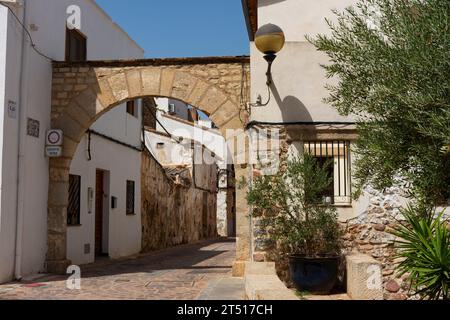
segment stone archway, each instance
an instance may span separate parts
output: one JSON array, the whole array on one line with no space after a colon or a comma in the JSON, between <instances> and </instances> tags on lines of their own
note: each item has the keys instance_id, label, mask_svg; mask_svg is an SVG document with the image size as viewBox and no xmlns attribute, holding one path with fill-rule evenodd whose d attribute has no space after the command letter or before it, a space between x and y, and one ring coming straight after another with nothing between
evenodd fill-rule
<instances>
[{"instance_id":1,"label":"stone archway","mask_svg":"<svg viewBox=\"0 0 450 320\"><path fill-rule=\"evenodd\" d=\"M48 272L65 273L67 267L71 262L67 260L66 249L67 209L70 165L78 145L87 129L102 115L126 100L149 96L171 97L202 108L219 127L223 135L227 138L227 130L238 130L238 135L245 136L245 128L247 116L244 106L248 98L249 57L213 57L211 58L161 59L123 61L100 61L73 63L59 62L54 63L52 97L52 128L64 130L64 141L62 157L50 159L48 209L48 237L47 268ZM236 260L241 262L250 259L250 230L247 216L248 210L245 199L245 190L238 189L236 193L237 255ZM243 177L248 177L248 167L243 158L247 144L232 151L235 162L238 157L242 160L236 165L236 177L237 181Z\"/></svg>"}]
</instances>

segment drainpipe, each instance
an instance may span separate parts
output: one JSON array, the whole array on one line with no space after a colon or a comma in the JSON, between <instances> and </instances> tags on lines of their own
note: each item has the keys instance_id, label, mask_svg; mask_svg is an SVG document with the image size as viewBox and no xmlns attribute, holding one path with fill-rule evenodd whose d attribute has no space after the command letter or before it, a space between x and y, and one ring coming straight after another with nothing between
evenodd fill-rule
<instances>
[{"instance_id":1,"label":"drainpipe","mask_svg":"<svg viewBox=\"0 0 450 320\"><path fill-rule=\"evenodd\" d=\"M17 198L16 217L16 234L14 275L16 280L21 280L23 242L24 218L24 206L25 170L25 128L27 111L26 94L27 84L26 77L26 73L28 62L28 55L29 53L26 41L26 35L25 30L22 29L22 39L20 77L19 97L18 106L18 160L17 183L17 187L16 194ZM23 14L22 21L23 25L27 26L26 5L26 1L22 1L22 8Z\"/></svg>"}]
</instances>

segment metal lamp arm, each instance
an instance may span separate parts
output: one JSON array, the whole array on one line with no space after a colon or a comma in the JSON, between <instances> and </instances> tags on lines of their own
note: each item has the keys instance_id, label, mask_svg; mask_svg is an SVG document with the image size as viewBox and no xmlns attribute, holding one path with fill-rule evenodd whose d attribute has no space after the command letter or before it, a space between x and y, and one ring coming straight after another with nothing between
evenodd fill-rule
<instances>
[{"instance_id":1,"label":"metal lamp arm","mask_svg":"<svg viewBox=\"0 0 450 320\"><path fill-rule=\"evenodd\" d=\"M262 103L262 99L260 94L259 97L258 95L257 102L249 105L252 107L263 107L268 105L271 99L271 94L270 87L273 83L272 72L272 64L276 57L276 55L272 53L271 53L264 55L264 59L268 62L268 66L266 74L267 79L266 81L266 85L268 89L268 100L264 103Z\"/></svg>"}]
</instances>

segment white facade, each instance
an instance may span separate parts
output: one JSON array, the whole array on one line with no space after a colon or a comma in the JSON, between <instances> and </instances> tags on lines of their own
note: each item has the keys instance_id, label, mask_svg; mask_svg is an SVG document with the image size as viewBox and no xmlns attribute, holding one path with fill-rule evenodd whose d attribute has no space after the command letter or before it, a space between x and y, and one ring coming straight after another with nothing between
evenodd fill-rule
<instances>
[{"instance_id":1,"label":"white facade","mask_svg":"<svg viewBox=\"0 0 450 320\"><path fill-rule=\"evenodd\" d=\"M0 102L3 112L0 116L1 137L0 141L1 181L0 220L0 283L14 278L43 271L47 246L47 205L49 173L48 166L48 158L44 156L45 139L45 131L50 128L52 69L51 62L39 55L32 49L19 24L4 6L0 6ZM69 5L78 5L81 10L81 32L87 36L87 60L110 59L127 59L143 57L143 50L91 0L34 0L1 2L10 6L29 30L36 46L40 51L54 60L62 61L65 57L65 40L67 15L66 10ZM26 126L28 118L39 121L39 137L27 135ZM123 118L123 111L118 108L111 112ZM17 105L16 112L8 112L8 105ZM75 160L73 165L80 170L79 163ZM125 254L133 251L126 245ZM96 126L103 127L101 118ZM72 250L69 246L69 254L75 255ZM127 142L133 142L127 135ZM117 250L117 255L121 255L121 250ZM115 117L109 114L104 117ZM114 169L112 164L109 170ZM112 135L116 133L107 131Z\"/></svg>"},{"instance_id":2,"label":"white facade","mask_svg":"<svg viewBox=\"0 0 450 320\"><path fill-rule=\"evenodd\" d=\"M271 88L271 100L267 106L252 108L251 120L256 121L276 123L308 123L312 124L328 122L335 123L352 123L355 119L351 116L345 117L338 114L337 110L327 104L323 100L329 93L325 87L326 83L331 84L337 79L327 79L321 64L328 64L328 57L308 42L305 36L313 37L319 34L330 34L325 18L334 19L333 9L341 11L356 2L352 0L339 1L331 0L325 0L316 2L304 0L286 0L282 1L260 0L258 4L258 28L268 23L278 25L283 31L286 38L286 43L283 49L278 53L272 69L273 81ZM369 196L365 193L356 202L350 199L350 169L344 168L343 153L334 156L334 179L335 203L338 208L340 220L345 221L355 218L364 213L369 204ZM260 94L264 103L267 97L266 77L267 63L263 58L263 54L257 50L253 41L251 47L251 99L253 103ZM290 148L290 152L302 154L305 141L298 140L293 142ZM337 197L337 189L347 196ZM350 155L349 162L354 160L354 156ZM336 184L339 179L342 185ZM346 184L342 184L342 180L346 180Z\"/></svg>"},{"instance_id":3,"label":"white facade","mask_svg":"<svg viewBox=\"0 0 450 320\"><path fill-rule=\"evenodd\" d=\"M320 65L328 63L328 57L323 53L317 51L315 47L306 40L305 35L313 37L319 33L324 34L330 33L324 18L333 19L332 9L342 10L350 5L354 4L356 0L323 0L319 1L297 0L285 0L281 1L262 0L258 2L258 27L269 23L277 25L284 31L286 39L285 47L277 56L272 69L273 79L272 98L268 106L252 108L251 120L276 122L315 121L353 121L348 117L341 117L336 110L323 102L323 98L329 96L324 86L327 82L332 83L333 79L326 79L325 72ZM263 103L267 98L266 75L267 63L252 41L251 46L251 98L252 102L256 101L258 95L262 95Z\"/></svg>"},{"instance_id":4,"label":"white facade","mask_svg":"<svg viewBox=\"0 0 450 320\"><path fill-rule=\"evenodd\" d=\"M67 237L67 257L74 264L83 264L95 262L95 219L96 215L95 206L96 199L94 195L89 208L88 187L95 191L96 181L96 171L101 170L104 174L103 225L102 249L109 257L114 258L133 255L139 252L141 247L140 185L141 167L141 155L139 150L141 146L141 125L142 121L141 105L139 101L137 117L127 113L125 104L118 106L104 115L91 126L90 147L88 134L83 138L78 147L71 165L70 173L81 177L81 200L80 225L68 226ZM126 180L135 181L135 215L126 215ZM111 196L118 199L117 208L111 208ZM114 142L108 138L124 143L124 145ZM87 244L91 250L84 251Z\"/></svg>"},{"instance_id":5,"label":"white facade","mask_svg":"<svg viewBox=\"0 0 450 320\"><path fill-rule=\"evenodd\" d=\"M231 161L227 145L224 138L218 129L211 128L211 121L208 119L199 119L198 121L192 122L187 121L187 114L188 106L180 101L166 98L157 98L155 100L158 110L156 114L158 120L164 127L168 131L173 135L190 139L199 142L215 153L219 159L223 159L223 163L219 163L219 168L223 169L227 167L225 161L227 158ZM174 102L177 112L173 115L169 115L167 105ZM164 130L158 122L156 126L156 131L164 132Z\"/></svg>"},{"instance_id":6,"label":"white facade","mask_svg":"<svg viewBox=\"0 0 450 320\"><path fill-rule=\"evenodd\" d=\"M159 110L163 111L163 112L175 115L181 119L186 120L190 119L189 118L188 113L189 115L189 106L183 102L179 100L159 97L160 98L155 98L155 101L157 105ZM158 128L161 129L163 128Z\"/></svg>"}]
</instances>

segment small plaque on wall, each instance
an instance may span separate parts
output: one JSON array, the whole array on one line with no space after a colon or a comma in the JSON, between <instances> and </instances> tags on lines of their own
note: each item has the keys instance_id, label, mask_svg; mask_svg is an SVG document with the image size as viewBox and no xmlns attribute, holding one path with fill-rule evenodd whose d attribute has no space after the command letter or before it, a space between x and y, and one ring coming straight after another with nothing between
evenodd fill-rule
<instances>
[{"instance_id":1,"label":"small plaque on wall","mask_svg":"<svg viewBox=\"0 0 450 320\"><path fill-rule=\"evenodd\" d=\"M47 146L46 145L45 150L47 156L52 158L53 157L60 157L62 154L62 147L60 146Z\"/></svg>"},{"instance_id":2,"label":"small plaque on wall","mask_svg":"<svg viewBox=\"0 0 450 320\"><path fill-rule=\"evenodd\" d=\"M39 121L34 119L28 118L27 121L27 135L34 137L39 138L40 124L40 122Z\"/></svg>"},{"instance_id":3,"label":"small plaque on wall","mask_svg":"<svg viewBox=\"0 0 450 320\"><path fill-rule=\"evenodd\" d=\"M14 101L9 100L8 103L8 115L10 118L17 119L17 103Z\"/></svg>"}]
</instances>

